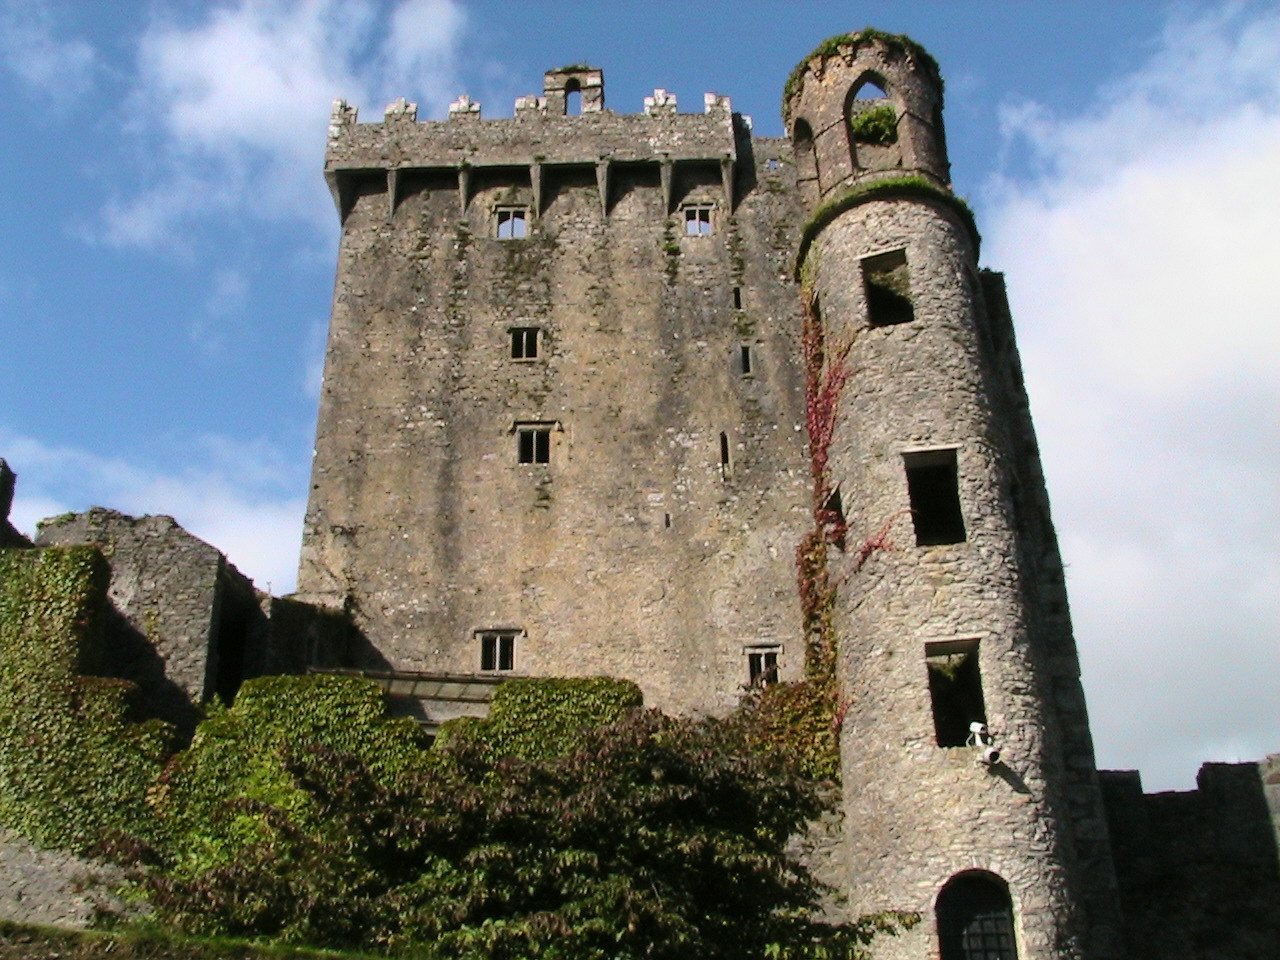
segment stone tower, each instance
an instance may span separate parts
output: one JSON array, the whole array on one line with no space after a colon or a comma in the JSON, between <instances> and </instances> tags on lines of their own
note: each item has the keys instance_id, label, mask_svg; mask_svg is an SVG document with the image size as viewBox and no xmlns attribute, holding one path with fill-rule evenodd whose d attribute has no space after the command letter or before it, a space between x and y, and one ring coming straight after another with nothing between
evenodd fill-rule
<instances>
[{"instance_id":1,"label":"stone tower","mask_svg":"<svg viewBox=\"0 0 1280 960\"><path fill-rule=\"evenodd\" d=\"M793 550L807 510L797 304L790 272L799 213L781 139L755 145L727 99L708 93L701 113L678 113L675 97L659 89L636 115L606 111L601 71L573 66L546 73L543 95L519 98L511 118L486 119L467 97L452 104L447 121L417 123L414 104L393 103L381 123L356 124L354 108L335 105L326 168L342 220L342 235L299 583L300 596L349 610L366 643L339 665L447 674L617 675L638 681L650 705L681 712L725 712L751 683L798 676L803 667L795 602Z\"/></svg>"},{"instance_id":2,"label":"stone tower","mask_svg":"<svg viewBox=\"0 0 1280 960\"><path fill-rule=\"evenodd\" d=\"M784 114L795 153L799 191L811 215L800 241L797 265L811 336L811 402L828 425L814 450L825 464L818 495L829 500L822 515L828 548L840 681L847 708L841 735L848 888L854 913L893 908L919 911L926 922L877 949L885 957L1013 956L1035 958L1116 956L1119 936L1115 883L1058 557L1000 278L977 270L978 237L966 206L952 195L941 119L942 83L932 57L907 39L866 31L827 41L799 66L787 86ZM957 953L961 927L973 930L976 917L997 953Z\"/></svg>"},{"instance_id":3,"label":"stone tower","mask_svg":"<svg viewBox=\"0 0 1280 960\"><path fill-rule=\"evenodd\" d=\"M1115 883L1059 559L1000 275L978 270L978 236L969 211L951 192L942 124L942 83L934 60L908 39L867 31L827 41L800 65L785 87L786 138L757 138L724 97L707 93L701 114L679 113L674 96L657 89L637 115L606 110L602 72L580 65L547 72L542 95L519 98L512 118L488 119L464 96L441 122L417 122L415 106L398 100L378 123L358 124L354 108L335 103L325 168L343 225L299 583L300 597L348 613L360 637L348 650L316 650L314 666L373 668L407 684L518 675L615 675L637 681L650 705L675 712L726 712L749 686L815 674L814 623L822 623L841 695L845 831L835 869L855 911L915 910L925 922L877 948L890 958L963 957L963 930L989 939L990 957L1032 960L1118 956ZM811 590L814 556L826 572L823 590Z\"/></svg>"}]
</instances>

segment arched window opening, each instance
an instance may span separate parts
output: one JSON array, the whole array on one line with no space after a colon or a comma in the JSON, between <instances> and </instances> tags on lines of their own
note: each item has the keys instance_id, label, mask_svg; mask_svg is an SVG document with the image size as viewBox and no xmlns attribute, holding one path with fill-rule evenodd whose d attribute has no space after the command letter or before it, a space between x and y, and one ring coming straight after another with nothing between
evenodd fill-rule
<instances>
[{"instance_id":1,"label":"arched window opening","mask_svg":"<svg viewBox=\"0 0 1280 960\"><path fill-rule=\"evenodd\" d=\"M872 100L885 99L887 94L882 83L875 77L869 75L861 78L854 91L854 98L858 100Z\"/></svg>"},{"instance_id":2,"label":"arched window opening","mask_svg":"<svg viewBox=\"0 0 1280 960\"><path fill-rule=\"evenodd\" d=\"M577 79L572 79L567 82L565 89L565 97L566 115L581 115L582 111L582 97L580 84Z\"/></svg>"},{"instance_id":3,"label":"arched window opening","mask_svg":"<svg viewBox=\"0 0 1280 960\"><path fill-rule=\"evenodd\" d=\"M983 872L971 872L954 876L940 891L935 904L940 960L1018 960L1014 931L1012 902L1006 883L996 875Z\"/></svg>"}]
</instances>

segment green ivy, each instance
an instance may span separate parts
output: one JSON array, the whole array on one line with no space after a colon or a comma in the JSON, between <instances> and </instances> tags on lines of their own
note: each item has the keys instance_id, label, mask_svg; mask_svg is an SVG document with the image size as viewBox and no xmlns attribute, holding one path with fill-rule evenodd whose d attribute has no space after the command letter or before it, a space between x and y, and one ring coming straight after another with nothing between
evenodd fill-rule
<instances>
[{"instance_id":1,"label":"green ivy","mask_svg":"<svg viewBox=\"0 0 1280 960\"><path fill-rule=\"evenodd\" d=\"M196 875L225 863L251 845L271 841L277 829L261 809L267 805L300 822L311 822L317 813L286 770L285 758L291 747L302 744L351 755L365 765L377 780L390 780L417 768L423 761L425 745L416 725L407 718L388 718L382 693L374 682L359 678L321 675L266 677L245 682L231 708L215 706L197 729L190 748L175 756L153 786L150 797L161 824L159 851L178 875Z\"/></svg>"},{"instance_id":2,"label":"green ivy","mask_svg":"<svg viewBox=\"0 0 1280 960\"><path fill-rule=\"evenodd\" d=\"M803 264L813 241L821 230L845 210L874 199L908 199L940 204L956 213L972 239L976 251L981 241L973 213L964 199L922 176L906 175L872 180L855 185L822 204L802 227L796 260L795 275L799 281Z\"/></svg>"},{"instance_id":3,"label":"green ivy","mask_svg":"<svg viewBox=\"0 0 1280 960\"><path fill-rule=\"evenodd\" d=\"M134 687L124 681L79 675L99 646L109 572L103 556L91 546L34 550L0 550L0 821L41 844L83 853L112 834L150 835L152 822L145 799L147 788L161 767L171 739L171 729L155 720L140 724L127 721L127 700Z\"/></svg>"},{"instance_id":4,"label":"green ivy","mask_svg":"<svg viewBox=\"0 0 1280 960\"><path fill-rule=\"evenodd\" d=\"M591 729L616 722L644 703L640 689L633 682L607 677L589 678L518 678L506 681L496 689L487 718L482 720L470 718L445 724L441 732L441 743L464 739L480 746L494 759L510 756L533 761L550 760L576 749Z\"/></svg>"},{"instance_id":5,"label":"green ivy","mask_svg":"<svg viewBox=\"0 0 1280 960\"><path fill-rule=\"evenodd\" d=\"M897 142L897 112L891 104L880 104L860 111L850 119L851 132L857 142L875 145L887 145Z\"/></svg>"}]
</instances>

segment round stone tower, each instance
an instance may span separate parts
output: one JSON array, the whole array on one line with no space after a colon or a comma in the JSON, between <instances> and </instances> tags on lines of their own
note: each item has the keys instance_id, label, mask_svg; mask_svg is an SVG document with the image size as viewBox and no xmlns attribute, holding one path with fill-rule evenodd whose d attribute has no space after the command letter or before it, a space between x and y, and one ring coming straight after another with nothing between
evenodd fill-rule
<instances>
[{"instance_id":1,"label":"round stone tower","mask_svg":"<svg viewBox=\"0 0 1280 960\"><path fill-rule=\"evenodd\" d=\"M966 206L952 194L941 118L942 84L934 59L909 39L869 30L828 40L797 67L784 92L784 119L793 144L801 193L811 212L796 263L807 310L808 411L817 521L826 546L829 617L844 711L841 740L846 835L841 870L853 914L902 909L923 918L909 933L877 942L876 956L944 960L974 956L1035 959L1114 956L1110 878L1092 750L1084 724L1074 652L1056 555L1006 313L984 301L999 297L999 277L978 274L978 236Z\"/></svg>"}]
</instances>

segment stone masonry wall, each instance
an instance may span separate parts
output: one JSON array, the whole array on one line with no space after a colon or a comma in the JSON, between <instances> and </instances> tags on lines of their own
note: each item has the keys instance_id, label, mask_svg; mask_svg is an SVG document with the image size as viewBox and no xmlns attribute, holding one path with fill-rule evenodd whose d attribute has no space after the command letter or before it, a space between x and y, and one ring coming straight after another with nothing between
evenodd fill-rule
<instances>
[{"instance_id":1,"label":"stone masonry wall","mask_svg":"<svg viewBox=\"0 0 1280 960\"><path fill-rule=\"evenodd\" d=\"M1277 838L1280 834L1280 754L1273 754L1260 763L1206 763L1199 772L1196 791L1143 794L1137 771L1105 771L1101 773L1126 925L1131 960L1269 960L1280 955L1280 857L1277 853Z\"/></svg>"},{"instance_id":2,"label":"stone masonry wall","mask_svg":"<svg viewBox=\"0 0 1280 960\"><path fill-rule=\"evenodd\" d=\"M106 626L106 662L94 668L129 680L140 686L144 712L175 724L181 733L189 735L198 719L200 704L218 692L229 699L262 643L265 623L250 582L236 571L219 551L183 530L170 516L131 517L112 510L94 508L84 513L54 518L43 523L37 534L37 546L97 545L112 566L108 595L113 607Z\"/></svg>"},{"instance_id":3,"label":"stone masonry wall","mask_svg":"<svg viewBox=\"0 0 1280 960\"><path fill-rule=\"evenodd\" d=\"M398 670L468 673L480 670L481 631L516 633L514 674L621 676L639 682L649 704L669 710L723 712L736 702L748 680L747 650L763 644L780 649L782 676L795 679L803 668L792 559L807 518L808 476L804 444L797 304L788 266L799 218L786 144L727 138L666 170L659 161L617 163L609 172L605 208L595 164L546 166L536 200L523 138L510 142L506 168L470 170L463 216L456 170L416 169L418 144L446 134L489 148L515 126L563 140L565 156L588 156L617 129L690 130L689 150L708 123L729 138L729 117L683 116L624 118L602 114L427 125L401 136L394 213L381 175L362 180L345 216L298 596L352 612L362 643ZM549 463L519 463L517 431L531 425L549 431ZM496 239L496 210L527 210L529 231L523 239ZM510 330L537 327L538 358L512 359ZM687 235L681 207L694 202L710 210L711 235ZM344 139L389 139L391 131L357 127L331 149L331 163L348 163ZM726 201L721 160L726 147L737 153L735 204Z\"/></svg>"},{"instance_id":4,"label":"stone masonry wall","mask_svg":"<svg viewBox=\"0 0 1280 960\"><path fill-rule=\"evenodd\" d=\"M27 547L31 546L31 542L9 523L9 515L15 490L16 476L4 460L0 458L0 548Z\"/></svg>"}]
</instances>

